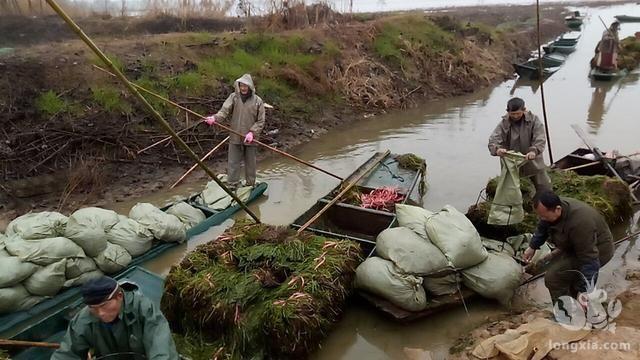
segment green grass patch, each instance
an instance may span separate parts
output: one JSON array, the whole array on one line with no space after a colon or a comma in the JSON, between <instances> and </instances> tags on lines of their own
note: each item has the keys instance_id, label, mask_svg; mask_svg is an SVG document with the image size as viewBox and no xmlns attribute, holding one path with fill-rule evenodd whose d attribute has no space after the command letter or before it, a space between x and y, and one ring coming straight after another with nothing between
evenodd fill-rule
<instances>
[{"instance_id":1,"label":"green grass patch","mask_svg":"<svg viewBox=\"0 0 640 360\"><path fill-rule=\"evenodd\" d=\"M104 108L107 112L126 113L126 114L131 113L131 106L126 100L122 98L119 90L115 88L111 87L96 87L92 89L92 93L93 101Z\"/></svg>"},{"instance_id":2,"label":"green grass patch","mask_svg":"<svg viewBox=\"0 0 640 360\"><path fill-rule=\"evenodd\" d=\"M262 63L256 56L249 53L242 49L237 49L229 56L227 55L217 56L203 61L198 64L198 71L200 74L223 79L229 81L235 80L245 73L250 73L254 74L259 68Z\"/></svg>"},{"instance_id":3,"label":"green grass patch","mask_svg":"<svg viewBox=\"0 0 640 360\"><path fill-rule=\"evenodd\" d=\"M38 111L40 113L47 116L52 116L56 114L67 112L70 110L70 104L65 100L57 95L52 89L46 92L41 94L36 98L35 103L36 108Z\"/></svg>"},{"instance_id":4,"label":"green grass patch","mask_svg":"<svg viewBox=\"0 0 640 360\"><path fill-rule=\"evenodd\" d=\"M206 32L193 32L195 33L191 33L187 34L187 39L190 41L197 43L206 43L210 42L214 39L214 35L212 33Z\"/></svg>"},{"instance_id":5,"label":"green grass patch","mask_svg":"<svg viewBox=\"0 0 640 360\"><path fill-rule=\"evenodd\" d=\"M395 17L384 22L380 25L378 33L374 41L374 49L377 55L384 59L403 65L406 60L405 51L410 47L415 50L418 49L428 55L436 52L447 51L454 51L457 47L455 43L454 35L441 29L431 21L419 16L407 16L405 17Z\"/></svg>"},{"instance_id":6,"label":"green grass patch","mask_svg":"<svg viewBox=\"0 0 640 360\"><path fill-rule=\"evenodd\" d=\"M190 71L178 75L173 78L172 84L176 89L190 92L191 93L199 93L202 89L204 84L203 79L203 75L197 72Z\"/></svg>"}]
</instances>

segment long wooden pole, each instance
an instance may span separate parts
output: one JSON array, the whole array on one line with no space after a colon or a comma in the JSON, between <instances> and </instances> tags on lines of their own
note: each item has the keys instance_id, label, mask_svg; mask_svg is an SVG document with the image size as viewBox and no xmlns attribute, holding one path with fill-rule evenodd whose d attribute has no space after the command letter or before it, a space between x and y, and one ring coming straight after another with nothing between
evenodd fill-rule
<instances>
[{"instance_id":1,"label":"long wooden pole","mask_svg":"<svg viewBox=\"0 0 640 360\"><path fill-rule=\"evenodd\" d=\"M217 177L199 158L193 151L180 137L165 120L141 94L115 65L107 57L98 47L82 30L64 11L54 0L46 0L49 5L85 43L111 70L120 81L124 84L134 97L140 101L146 109L184 151L195 160L198 165L228 194L242 207L242 209L258 223L260 222L259 218L238 198L236 194L226 187Z\"/></svg>"},{"instance_id":2,"label":"long wooden pole","mask_svg":"<svg viewBox=\"0 0 640 360\"><path fill-rule=\"evenodd\" d=\"M298 162L322 172L342 181L343 178L303 160L276 148L268 145L257 140L254 140L253 142L272 151ZM183 110L204 120L205 116L180 105L156 93L142 87L132 82L131 85L144 92L175 107ZM216 121L215 125L233 134L243 137L246 136ZM109 73L108 71L96 66L98 68ZM200 124L202 123L200 121L193 126Z\"/></svg>"},{"instance_id":3,"label":"long wooden pole","mask_svg":"<svg viewBox=\"0 0 640 360\"><path fill-rule=\"evenodd\" d=\"M539 82L540 86L543 116L545 127L545 131L547 142L549 152L550 164L554 163L551 144L550 137L549 127L547 118L545 97L544 88L544 79L543 74L541 42L540 31L540 7L539 0L536 0L537 27L537 40L538 50L539 66L538 64L539 72Z\"/></svg>"},{"instance_id":4,"label":"long wooden pole","mask_svg":"<svg viewBox=\"0 0 640 360\"><path fill-rule=\"evenodd\" d=\"M12 340L4 339L0 339L0 346L4 346L25 347L36 347L51 348L56 349L60 347L60 343L37 342L26 341Z\"/></svg>"},{"instance_id":5,"label":"long wooden pole","mask_svg":"<svg viewBox=\"0 0 640 360\"><path fill-rule=\"evenodd\" d=\"M384 156L381 156L379 160L371 164L369 168L363 171L356 179L352 181L337 195L328 203L317 213L308 221L297 230L298 235L314 222L327 210L339 200L345 194L354 186L358 183L358 181L368 174L376 167L378 163L384 159L390 152L388 149L384 154Z\"/></svg>"},{"instance_id":6,"label":"long wooden pole","mask_svg":"<svg viewBox=\"0 0 640 360\"><path fill-rule=\"evenodd\" d=\"M228 136L224 139L199 160L204 161L208 158L217 150L222 146L229 140L229 136ZM176 186L194 170L198 165L197 163L196 163L175 182L170 188L171 189L172 189Z\"/></svg>"}]
</instances>

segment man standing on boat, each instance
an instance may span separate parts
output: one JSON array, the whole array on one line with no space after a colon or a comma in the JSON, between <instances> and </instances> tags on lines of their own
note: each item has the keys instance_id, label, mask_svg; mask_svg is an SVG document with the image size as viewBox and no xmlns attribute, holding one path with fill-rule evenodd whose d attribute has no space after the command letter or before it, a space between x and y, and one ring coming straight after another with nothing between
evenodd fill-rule
<instances>
[{"instance_id":1,"label":"man standing on boat","mask_svg":"<svg viewBox=\"0 0 640 360\"><path fill-rule=\"evenodd\" d=\"M242 162L244 162L246 186L254 186L256 179L256 157L257 149L254 141L260 134L265 124L265 106L263 101L255 92L255 87L250 74L245 74L234 82L235 91L226 100L219 111L214 115L209 116L204 120L208 125L212 125L219 121L224 121L230 116L230 124L232 129L239 133L244 134L244 138L235 134L230 134L228 157L228 183L231 188L236 188L240 183L240 171Z\"/></svg>"},{"instance_id":2,"label":"man standing on boat","mask_svg":"<svg viewBox=\"0 0 640 360\"><path fill-rule=\"evenodd\" d=\"M55 360L86 360L90 349L94 357L138 359L175 360L179 359L167 320L156 306L147 298L137 291L137 286L130 283L120 285L110 277L104 276L90 280L82 286L83 299L86 306L72 319L62 342L50 359Z\"/></svg>"},{"instance_id":3,"label":"man standing on boat","mask_svg":"<svg viewBox=\"0 0 640 360\"><path fill-rule=\"evenodd\" d=\"M595 63L595 67L604 71L617 71L618 68L617 63L617 56L620 49L620 45L618 32L620 24L617 20L611 24L609 28L605 30L596 48Z\"/></svg>"},{"instance_id":4,"label":"man standing on boat","mask_svg":"<svg viewBox=\"0 0 640 360\"><path fill-rule=\"evenodd\" d=\"M523 260L528 263L547 239L560 251L560 256L554 259L545 274L545 285L549 290L554 306L562 296L570 296L584 302L586 299L579 299L580 294L590 291L590 285L596 282L600 268L606 264L613 256L614 248L612 234L604 218L596 209L581 201L569 198L561 198L551 191L543 191L534 197L534 209L540 220L536 233L545 235L534 236L529 243L529 247L523 255Z\"/></svg>"},{"instance_id":5,"label":"man standing on boat","mask_svg":"<svg viewBox=\"0 0 640 360\"><path fill-rule=\"evenodd\" d=\"M516 97L509 100L507 104L507 114L503 116L501 121L497 126L489 138L488 147L491 155L503 157L510 150L516 151L526 155L526 157L529 161L522 166L520 172L521 176L530 178L534 185L537 192L551 189L551 184L542 155L546 146L546 141L544 127L542 123L536 115L526 109L524 100Z\"/></svg>"}]
</instances>

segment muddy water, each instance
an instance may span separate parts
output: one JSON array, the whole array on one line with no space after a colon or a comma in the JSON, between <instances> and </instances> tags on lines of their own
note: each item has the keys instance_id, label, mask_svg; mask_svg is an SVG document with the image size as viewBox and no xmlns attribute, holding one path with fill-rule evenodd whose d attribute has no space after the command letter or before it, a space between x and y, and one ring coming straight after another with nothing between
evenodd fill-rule
<instances>
[{"instance_id":1,"label":"muddy water","mask_svg":"<svg viewBox=\"0 0 640 360\"><path fill-rule=\"evenodd\" d=\"M468 96L423 103L416 109L369 118L332 131L295 151L295 155L341 176L347 175L375 152L388 149L398 153L412 152L427 159L429 189L423 200L426 208L435 210L448 203L463 211L476 200L487 179L499 173L499 162L488 154L487 139L504 111L506 101L513 96L523 97L533 112L542 115L540 89L534 84L512 80ZM554 160L583 145L570 126L573 122L584 128L604 152L616 148L623 154L640 150L637 138L640 133L640 123L636 104L640 98L640 82L637 74L632 74L614 83L594 83L588 78L589 60L604 28L597 16L609 24L617 14L640 15L640 8L636 4L606 8L578 9L589 13L577 51L570 55L565 65L544 84ZM364 306L352 305L313 359L343 359L361 357L369 359L402 359L404 346L432 350L435 359L445 359L453 340L491 315L505 311L490 302L474 301L468 305L468 315L462 307L404 326L389 321ZM274 224L288 224L338 183L336 179L287 159L275 158L259 164L259 177L270 184L267 196L251 206L264 222ZM627 243L619 248L613 261L605 269L600 279L615 291L624 287L624 267L638 259L638 249L635 243ZM189 250L198 244L214 238L223 230L222 226L211 229L190 242L147 264L149 269L163 274ZM528 287L518 300L544 304L548 295L539 282ZM167 201L167 194L118 204L117 209L124 213L137 201L149 201L161 205ZM640 24L624 23L621 29L621 38L640 30ZM198 190L201 185L178 188L169 195L183 196ZM638 216L632 220L633 228L638 228ZM616 229L617 238L627 229Z\"/></svg>"}]
</instances>

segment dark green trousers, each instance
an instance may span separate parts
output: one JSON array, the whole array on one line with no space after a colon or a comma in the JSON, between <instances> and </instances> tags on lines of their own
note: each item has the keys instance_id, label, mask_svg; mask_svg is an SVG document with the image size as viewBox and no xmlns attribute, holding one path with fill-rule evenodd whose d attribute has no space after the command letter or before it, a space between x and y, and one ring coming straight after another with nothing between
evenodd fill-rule
<instances>
[{"instance_id":1,"label":"dark green trousers","mask_svg":"<svg viewBox=\"0 0 640 360\"><path fill-rule=\"evenodd\" d=\"M552 262L545 274L545 285L550 293L553 304L557 302L560 297L565 296L577 297L579 290L584 283L584 279L581 274L579 264L574 254L563 254ZM613 257L614 247L610 242L599 247L599 260L601 268Z\"/></svg>"}]
</instances>

